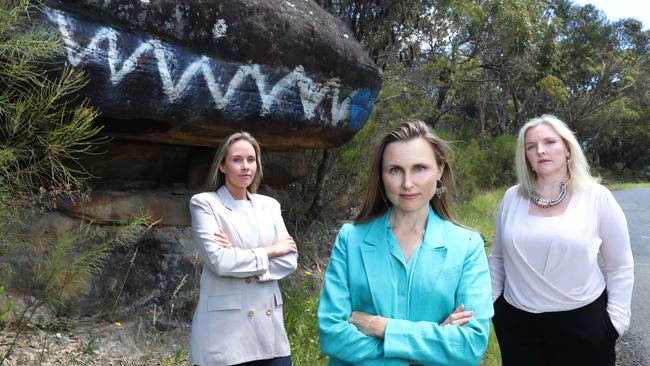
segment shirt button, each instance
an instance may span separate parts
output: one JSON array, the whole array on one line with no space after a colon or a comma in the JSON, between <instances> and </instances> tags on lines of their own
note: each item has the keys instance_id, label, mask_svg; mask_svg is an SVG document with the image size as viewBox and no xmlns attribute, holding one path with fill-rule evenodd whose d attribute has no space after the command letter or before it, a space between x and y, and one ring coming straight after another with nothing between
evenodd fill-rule
<instances>
[{"instance_id":1,"label":"shirt button","mask_svg":"<svg viewBox=\"0 0 650 366\"><path fill-rule=\"evenodd\" d=\"M270 316L272 315L272 311L270 308L266 310L266 315Z\"/></svg>"},{"instance_id":2,"label":"shirt button","mask_svg":"<svg viewBox=\"0 0 650 366\"><path fill-rule=\"evenodd\" d=\"M246 278L245 281L248 285L249 284L253 281L252 280L249 276L249 278Z\"/></svg>"},{"instance_id":3,"label":"shirt button","mask_svg":"<svg viewBox=\"0 0 650 366\"><path fill-rule=\"evenodd\" d=\"M255 313L255 311L251 309L250 309L247 314L249 318L250 317L253 317Z\"/></svg>"}]
</instances>

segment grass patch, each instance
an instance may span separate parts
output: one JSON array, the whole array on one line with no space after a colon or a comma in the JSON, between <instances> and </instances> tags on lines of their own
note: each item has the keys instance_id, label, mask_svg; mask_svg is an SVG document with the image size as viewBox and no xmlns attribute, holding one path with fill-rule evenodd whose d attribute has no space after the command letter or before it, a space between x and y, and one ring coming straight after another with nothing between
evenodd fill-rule
<instances>
[{"instance_id":1,"label":"grass patch","mask_svg":"<svg viewBox=\"0 0 650 366\"><path fill-rule=\"evenodd\" d=\"M608 189L613 191L618 190L634 189L641 188L650 188L650 182L644 182L642 183L608 183L604 185L608 188Z\"/></svg>"},{"instance_id":2,"label":"grass patch","mask_svg":"<svg viewBox=\"0 0 650 366\"><path fill-rule=\"evenodd\" d=\"M293 365L300 366L325 366L327 363L327 357L320 352L317 319L317 311L320 293L320 289L316 289L312 280L308 276L297 284L293 282L291 287L283 292L283 308L285 328L291 345L291 355Z\"/></svg>"},{"instance_id":3,"label":"grass patch","mask_svg":"<svg viewBox=\"0 0 650 366\"><path fill-rule=\"evenodd\" d=\"M484 192L476 195L468 202L461 204L456 207L456 212L459 219L463 224L479 232L482 236L484 240L486 248L491 247L492 242L497 211L500 202L507 188L503 188L492 191Z\"/></svg>"},{"instance_id":4,"label":"grass patch","mask_svg":"<svg viewBox=\"0 0 650 366\"><path fill-rule=\"evenodd\" d=\"M482 366L501 366L501 357L500 350L492 322L490 328L490 333L488 341L488 346L480 364Z\"/></svg>"}]
</instances>

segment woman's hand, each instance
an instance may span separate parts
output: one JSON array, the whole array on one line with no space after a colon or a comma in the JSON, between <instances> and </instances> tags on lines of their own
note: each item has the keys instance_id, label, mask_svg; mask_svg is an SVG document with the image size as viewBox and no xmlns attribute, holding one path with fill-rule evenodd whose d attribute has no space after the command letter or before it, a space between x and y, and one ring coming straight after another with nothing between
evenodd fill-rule
<instances>
[{"instance_id":1,"label":"woman's hand","mask_svg":"<svg viewBox=\"0 0 650 366\"><path fill-rule=\"evenodd\" d=\"M354 325L357 329L365 335L382 339L384 338L387 322L388 319L377 315L373 315L366 313L362 312L354 311L351 315L349 322Z\"/></svg>"},{"instance_id":2,"label":"woman's hand","mask_svg":"<svg viewBox=\"0 0 650 366\"><path fill-rule=\"evenodd\" d=\"M271 245L264 247L266 251L269 258L280 256L293 252L293 253L297 253L298 249L296 244L291 236L287 236L278 240Z\"/></svg>"},{"instance_id":3,"label":"woman's hand","mask_svg":"<svg viewBox=\"0 0 650 366\"><path fill-rule=\"evenodd\" d=\"M216 233L215 231L215 237L218 245L225 248L232 248L233 246L229 239L225 233L220 227Z\"/></svg>"},{"instance_id":4,"label":"woman's hand","mask_svg":"<svg viewBox=\"0 0 650 366\"><path fill-rule=\"evenodd\" d=\"M449 325L453 325L466 326L469 321L474 315L473 311L464 311L464 304L459 305L452 313L444 322L440 323L440 326Z\"/></svg>"}]
</instances>

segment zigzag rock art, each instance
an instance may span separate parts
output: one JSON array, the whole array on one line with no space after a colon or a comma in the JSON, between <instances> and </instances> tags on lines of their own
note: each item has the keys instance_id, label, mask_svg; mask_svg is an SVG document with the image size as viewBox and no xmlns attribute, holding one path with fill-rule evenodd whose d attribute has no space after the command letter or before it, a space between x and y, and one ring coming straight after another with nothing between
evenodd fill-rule
<instances>
[{"instance_id":1,"label":"zigzag rock art","mask_svg":"<svg viewBox=\"0 0 650 366\"><path fill-rule=\"evenodd\" d=\"M84 92L101 112L108 133L121 138L177 144L214 147L221 137L235 130L246 129L256 134L265 146L275 148L308 148L336 146L351 137L368 119L382 79L381 71L370 61L342 24L310 0L246 0L206 1L61 0L47 2L44 19L61 35L65 48L65 62L88 71L91 80Z\"/></svg>"},{"instance_id":2,"label":"zigzag rock art","mask_svg":"<svg viewBox=\"0 0 650 366\"><path fill-rule=\"evenodd\" d=\"M99 180L94 183L93 198L82 207L62 203L59 208L73 216L90 218L95 222L121 222L143 208L163 219L159 225L188 225L187 195L200 189L209 170L214 151L223 137L235 131L250 131L264 147L264 184L281 186L308 174L309 165L302 149L338 146L353 136L367 121L382 81L382 73L350 36L346 27L311 0L50 0L45 3L42 20L62 37L64 49L61 61L87 72L90 83L81 91L101 113L102 132L114 138L100 148L106 153L88 157L83 163Z\"/></svg>"}]
</instances>

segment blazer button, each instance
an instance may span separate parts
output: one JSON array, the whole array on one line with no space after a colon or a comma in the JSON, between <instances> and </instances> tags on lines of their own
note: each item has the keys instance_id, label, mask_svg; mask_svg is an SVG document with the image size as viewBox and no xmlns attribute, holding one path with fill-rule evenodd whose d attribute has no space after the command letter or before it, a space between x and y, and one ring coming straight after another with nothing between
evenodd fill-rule
<instances>
[{"instance_id":1,"label":"blazer button","mask_svg":"<svg viewBox=\"0 0 650 366\"><path fill-rule=\"evenodd\" d=\"M255 313L255 311L251 309L250 309L247 314L249 318L250 317L253 317Z\"/></svg>"},{"instance_id":2,"label":"blazer button","mask_svg":"<svg viewBox=\"0 0 650 366\"><path fill-rule=\"evenodd\" d=\"M272 315L272 311L270 308L266 310L266 315L270 316Z\"/></svg>"},{"instance_id":3,"label":"blazer button","mask_svg":"<svg viewBox=\"0 0 650 366\"><path fill-rule=\"evenodd\" d=\"M250 284L252 281L253 280L249 277L245 279L245 283Z\"/></svg>"}]
</instances>

